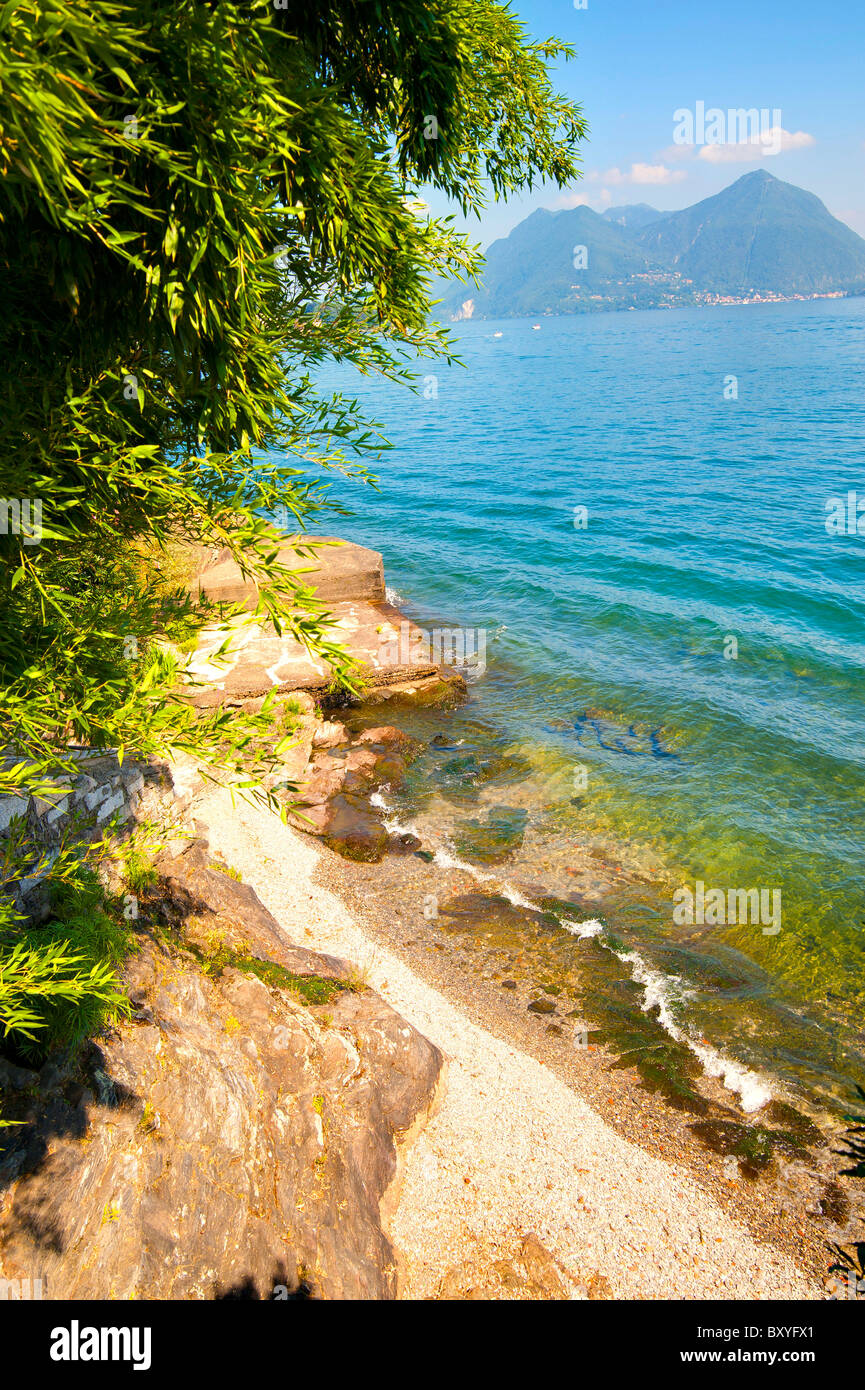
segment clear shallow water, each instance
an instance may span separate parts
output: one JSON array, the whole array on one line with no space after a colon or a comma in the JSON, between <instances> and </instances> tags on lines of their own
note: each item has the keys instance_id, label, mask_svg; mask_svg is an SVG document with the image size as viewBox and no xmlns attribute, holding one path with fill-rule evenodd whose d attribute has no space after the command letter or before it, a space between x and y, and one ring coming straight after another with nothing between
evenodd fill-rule
<instances>
[{"instance_id":1,"label":"clear shallow water","mask_svg":"<svg viewBox=\"0 0 865 1390\"><path fill-rule=\"evenodd\" d=\"M396 445L378 469L381 492L341 483L338 493L356 512L334 529L384 552L388 581L421 623L486 629L488 667L465 712L444 723L455 738L464 719L469 746L515 756L522 772L487 782L486 806L527 807L530 833L516 843L506 872L560 894L569 845L604 845L646 871L593 911L673 982L668 993L675 1017L729 1055L807 1090L839 1096L865 1069L865 537L827 535L825 502L855 489L865 499L865 299L799 304L544 319L536 332L527 320L458 325L462 369L429 365L425 397L337 370L321 381L359 397ZM765 935L759 925L683 927L673 921L673 893L701 879L708 887L781 890L781 931ZM438 796L433 820L443 842L458 844L467 808ZM429 808L442 764L428 759L413 804ZM706 986L706 959L736 967L724 987ZM738 377L738 400L724 400L724 378ZM586 530L572 524L577 505L589 510Z\"/></svg>"}]
</instances>

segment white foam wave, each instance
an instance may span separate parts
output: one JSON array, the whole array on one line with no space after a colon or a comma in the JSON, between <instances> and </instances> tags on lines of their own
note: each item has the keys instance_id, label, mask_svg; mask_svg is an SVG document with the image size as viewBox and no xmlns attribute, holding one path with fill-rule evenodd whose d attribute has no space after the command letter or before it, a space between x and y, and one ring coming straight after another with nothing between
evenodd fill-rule
<instances>
[{"instance_id":1,"label":"white foam wave","mask_svg":"<svg viewBox=\"0 0 865 1390\"><path fill-rule=\"evenodd\" d=\"M414 823L404 823L391 813L393 809L389 804L384 796L379 792L373 792L369 799L370 805L383 812L382 823L385 829L391 834L410 834L422 839L418 829Z\"/></svg>"},{"instance_id":2,"label":"white foam wave","mask_svg":"<svg viewBox=\"0 0 865 1390\"><path fill-rule=\"evenodd\" d=\"M435 850L433 863L444 869L452 869L468 873L479 882L491 881L492 876L484 873L469 863L460 859L444 846Z\"/></svg>"},{"instance_id":3,"label":"white foam wave","mask_svg":"<svg viewBox=\"0 0 865 1390\"><path fill-rule=\"evenodd\" d=\"M582 922L574 922L560 917L560 923L563 929L579 939L587 939L598 936L603 930L603 924L596 919L588 919Z\"/></svg>"},{"instance_id":4,"label":"white foam wave","mask_svg":"<svg viewBox=\"0 0 865 1390\"><path fill-rule=\"evenodd\" d=\"M516 889L505 883L500 885L500 893L514 906L535 911L539 910L538 905L523 895Z\"/></svg>"},{"instance_id":5,"label":"white foam wave","mask_svg":"<svg viewBox=\"0 0 865 1390\"><path fill-rule=\"evenodd\" d=\"M632 979L644 989L642 1009L645 1013L656 1007L658 1021L671 1038L688 1048L698 1059L707 1075L720 1080L725 1088L739 1096L742 1110L748 1114L758 1111L773 1098L773 1090L765 1077L726 1056L704 1040L696 1038L676 1020L675 1006L685 1002L690 996L680 977L666 974L651 967L636 950L617 951L608 947L630 970ZM435 850L433 862L439 867L468 873L480 884L495 884L499 893L514 906L534 911L541 910L538 905L507 883L461 859L445 846ZM558 916L562 929L578 939L591 939L599 936L604 930L603 922L592 918L581 922ZM391 817L384 820L385 828L391 833L411 833L421 837L416 826L402 824ZM393 810L382 795L376 791L370 798L371 804L387 812Z\"/></svg>"},{"instance_id":6,"label":"white foam wave","mask_svg":"<svg viewBox=\"0 0 865 1390\"><path fill-rule=\"evenodd\" d=\"M674 1004L688 1000L689 993L678 976L669 976L649 966L636 951L616 952L617 957L629 966L633 980L644 988L643 1011L647 1012L655 1006L658 1011L658 1020L672 1038L689 1049L698 1059L707 1075L720 1080L725 1088L739 1096L742 1110L746 1113L755 1113L773 1098L773 1091L766 1078L728 1057L703 1040L694 1038L689 1031L679 1025L674 1014Z\"/></svg>"},{"instance_id":7,"label":"white foam wave","mask_svg":"<svg viewBox=\"0 0 865 1390\"><path fill-rule=\"evenodd\" d=\"M514 906L535 912L542 911L538 903L527 897L516 888L505 881L499 880L496 875L484 872L475 866L460 859L447 848L441 848L436 851L433 862L442 868L458 870L470 874L477 882L494 884L498 893ZM562 925L574 934L582 936L592 936L603 930L602 924L593 920L582 923L569 923L562 920Z\"/></svg>"},{"instance_id":8,"label":"white foam wave","mask_svg":"<svg viewBox=\"0 0 865 1390\"><path fill-rule=\"evenodd\" d=\"M402 835L412 835L419 839L422 838L415 824L411 822L406 823L398 820L397 818L385 816L383 819L383 824L388 833Z\"/></svg>"},{"instance_id":9,"label":"white foam wave","mask_svg":"<svg viewBox=\"0 0 865 1390\"><path fill-rule=\"evenodd\" d=\"M709 1044L687 1038L687 1044L698 1057L708 1075L720 1079L725 1088L739 1094L741 1106L745 1113L753 1113L759 1110L773 1098L773 1091L766 1078L725 1056Z\"/></svg>"}]
</instances>

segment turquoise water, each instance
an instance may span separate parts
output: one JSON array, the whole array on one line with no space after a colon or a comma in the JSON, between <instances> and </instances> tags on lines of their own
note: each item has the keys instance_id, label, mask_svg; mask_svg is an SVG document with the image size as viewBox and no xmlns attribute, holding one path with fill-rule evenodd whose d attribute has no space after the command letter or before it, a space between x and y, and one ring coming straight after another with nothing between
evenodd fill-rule
<instances>
[{"instance_id":1,"label":"turquoise water","mask_svg":"<svg viewBox=\"0 0 865 1390\"><path fill-rule=\"evenodd\" d=\"M355 512L335 529L384 553L388 581L419 622L486 630L487 668L462 716L473 738L518 755L535 790L532 814L551 840L640 847L648 886L609 905L617 927L680 982L678 1011L729 1054L807 1089L841 1096L850 1080L865 1077L865 862L865 537L827 534L825 502L855 489L865 502L865 299L560 318L457 325L463 367L430 366L421 396L340 370L321 380L358 397L395 445L377 469L381 492L341 483L338 494ZM699 881L722 889L755 887L782 893L779 932L752 923L683 929L673 919L674 893ZM737 962L738 987L712 992L695 966L707 956ZM725 380L737 377L738 399L725 399ZM574 527L575 507L588 509L585 530ZM440 832L454 842L459 810Z\"/></svg>"}]
</instances>

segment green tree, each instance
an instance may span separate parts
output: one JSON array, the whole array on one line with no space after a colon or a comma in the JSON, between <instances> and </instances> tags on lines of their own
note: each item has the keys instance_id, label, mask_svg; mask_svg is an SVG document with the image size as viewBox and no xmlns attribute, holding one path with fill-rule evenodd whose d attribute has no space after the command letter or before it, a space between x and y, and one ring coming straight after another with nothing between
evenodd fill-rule
<instances>
[{"instance_id":1,"label":"green tree","mask_svg":"<svg viewBox=\"0 0 865 1390\"><path fill-rule=\"evenodd\" d=\"M469 276L479 269L478 251L420 201L425 186L445 191L466 210L548 178L561 185L578 175L577 146L586 129L579 109L553 92L547 66L570 51L558 42L532 43L510 9L488 0L149 0L13 0L0 6L0 385L0 499L41 506L41 539L12 524L0 541L0 742L6 749L0 792L35 789L73 741L150 753L183 747L240 767L256 723L196 712L173 691L177 675L153 643L202 615L169 576L165 552L178 542L227 547L261 586L260 613L330 660L343 679L350 667L324 635L320 607L298 577L279 563L266 515L284 505L299 529L330 507L333 474L361 472L384 440L353 401L316 392L316 369L330 358L409 382L416 354L451 354L446 334L430 322L430 281L442 274Z\"/></svg>"}]
</instances>

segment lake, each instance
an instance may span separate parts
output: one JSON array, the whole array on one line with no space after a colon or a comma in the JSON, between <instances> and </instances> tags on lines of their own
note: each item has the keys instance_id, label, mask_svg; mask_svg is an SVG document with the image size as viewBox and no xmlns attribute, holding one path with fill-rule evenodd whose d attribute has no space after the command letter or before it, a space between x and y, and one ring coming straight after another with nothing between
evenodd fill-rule
<instances>
[{"instance_id":1,"label":"lake","mask_svg":"<svg viewBox=\"0 0 865 1390\"><path fill-rule=\"evenodd\" d=\"M474 802L448 795L448 764L428 754L394 809L446 852L506 878L514 893L574 904L573 921L597 919L645 992L644 1003L711 1066L729 1065L728 1082L751 1109L774 1084L835 1102L865 1078L865 835L865 536L826 527L837 507L865 506L865 298L758 306L603 314L455 325L463 366L424 365L420 394L331 368L319 382L357 396L395 445L377 469L381 491L341 481L334 489L354 511L328 528L384 552L387 581L416 622L483 632L487 663L464 709L447 720L453 745L490 774L472 780ZM621 875L614 894L567 893L568 854L588 847Z\"/></svg>"}]
</instances>

